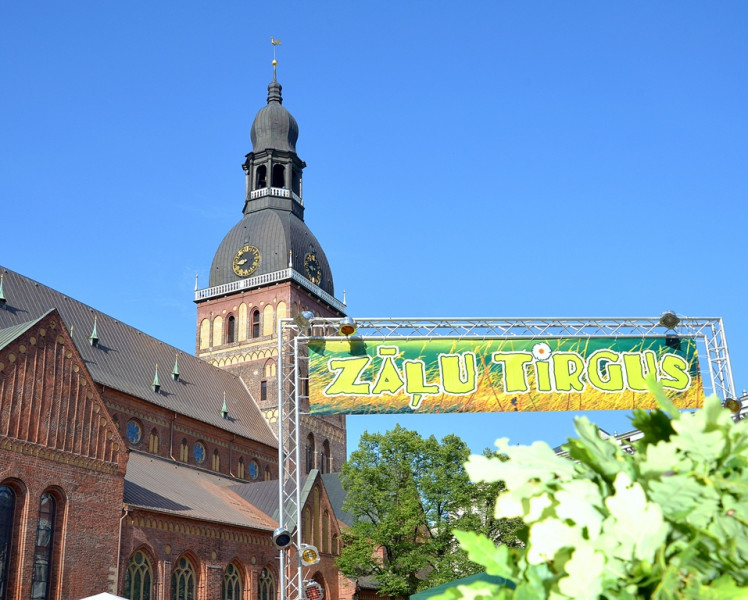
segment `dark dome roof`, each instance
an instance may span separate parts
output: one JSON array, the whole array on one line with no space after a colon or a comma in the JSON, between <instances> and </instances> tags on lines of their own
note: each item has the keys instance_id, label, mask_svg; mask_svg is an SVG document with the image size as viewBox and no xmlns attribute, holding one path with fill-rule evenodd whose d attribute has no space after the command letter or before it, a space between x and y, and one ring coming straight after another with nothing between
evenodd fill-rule
<instances>
[{"instance_id":1,"label":"dark dome roof","mask_svg":"<svg viewBox=\"0 0 748 600\"><path fill-rule=\"evenodd\" d=\"M260 211L249 213L230 230L219 246L212 263L209 281L210 288L243 279L233 272L232 262L235 255L246 243L254 246L260 250L260 263L250 277L287 269L289 261L289 250L292 250L293 269L301 274L305 273L305 258L308 253L315 252L322 274L319 287L334 297L334 287L332 273L324 251L314 235L302 220L291 212L267 208Z\"/></svg>"},{"instance_id":2,"label":"dark dome roof","mask_svg":"<svg viewBox=\"0 0 748 600\"><path fill-rule=\"evenodd\" d=\"M281 85L275 80L268 85L268 94L267 105L258 111L251 128L250 136L253 148L253 152L257 153L267 149L272 149L292 152L296 152L295 144L298 138L298 124L292 115L282 106Z\"/></svg>"}]
</instances>

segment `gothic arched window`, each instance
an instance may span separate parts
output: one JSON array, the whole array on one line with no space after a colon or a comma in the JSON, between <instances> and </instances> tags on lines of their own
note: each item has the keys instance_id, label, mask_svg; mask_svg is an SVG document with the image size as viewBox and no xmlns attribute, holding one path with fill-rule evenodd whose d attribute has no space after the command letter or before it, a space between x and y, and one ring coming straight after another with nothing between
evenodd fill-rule
<instances>
[{"instance_id":1,"label":"gothic arched window","mask_svg":"<svg viewBox=\"0 0 748 600\"><path fill-rule=\"evenodd\" d=\"M232 315L227 318L227 331L226 335L227 343L233 343L235 340L235 319L233 315Z\"/></svg>"},{"instance_id":2,"label":"gothic arched window","mask_svg":"<svg viewBox=\"0 0 748 600\"><path fill-rule=\"evenodd\" d=\"M255 309L251 315L251 337L256 338L260 337L260 314L259 310Z\"/></svg>"},{"instance_id":3,"label":"gothic arched window","mask_svg":"<svg viewBox=\"0 0 748 600\"><path fill-rule=\"evenodd\" d=\"M316 453L314 436L310 433L307 438L306 453L306 473L308 473L315 468L315 451Z\"/></svg>"},{"instance_id":4,"label":"gothic arched window","mask_svg":"<svg viewBox=\"0 0 748 600\"><path fill-rule=\"evenodd\" d=\"M50 595L50 586L53 576L53 555L57 507L57 503L53 495L45 491L40 500L33 568L33 575L31 587L31 600L47 600Z\"/></svg>"},{"instance_id":5,"label":"gothic arched window","mask_svg":"<svg viewBox=\"0 0 748 600\"><path fill-rule=\"evenodd\" d=\"M224 575L222 587L222 600L241 600L242 591L240 574L238 569L233 563L229 563Z\"/></svg>"},{"instance_id":6,"label":"gothic arched window","mask_svg":"<svg viewBox=\"0 0 748 600\"><path fill-rule=\"evenodd\" d=\"M158 454L159 450L159 437L157 429L153 428L150 434L149 443L149 452L153 454Z\"/></svg>"},{"instance_id":7,"label":"gothic arched window","mask_svg":"<svg viewBox=\"0 0 748 600\"><path fill-rule=\"evenodd\" d=\"M275 600L275 583L273 575L269 569L266 566L262 571L258 580L258 600Z\"/></svg>"},{"instance_id":8,"label":"gothic arched window","mask_svg":"<svg viewBox=\"0 0 748 600\"><path fill-rule=\"evenodd\" d=\"M10 565L12 553L13 530L15 510L16 496L13 490L7 486L2 486L0 489L0 599L6 599L10 569Z\"/></svg>"},{"instance_id":9,"label":"gothic arched window","mask_svg":"<svg viewBox=\"0 0 748 600\"><path fill-rule=\"evenodd\" d=\"M172 573L172 581L171 600L195 600L196 583L194 569L190 561L186 557L182 557L177 561L177 565Z\"/></svg>"},{"instance_id":10,"label":"gothic arched window","mask_svg":"<svg viewBox=\"0 0 748 600\"><path fill-rule=\"evenodd\" d=\"M322 452L320 470L323 473L327 473L331 472L331 457L330 444L328 440L324 440L322 447Z\"/></svg>"},{"instance_id":11,"label":"gothic arched window","mask_svg":"<svg viewBox=\"0 0 748 600\"><path fill-rule=\"evenodd\" d=\"M144 552L137 550L130 559L127 570L125 574L124 596L130 600L150 600L151 598L153 577L151 564Z\"/></svg>"}]
</instances>

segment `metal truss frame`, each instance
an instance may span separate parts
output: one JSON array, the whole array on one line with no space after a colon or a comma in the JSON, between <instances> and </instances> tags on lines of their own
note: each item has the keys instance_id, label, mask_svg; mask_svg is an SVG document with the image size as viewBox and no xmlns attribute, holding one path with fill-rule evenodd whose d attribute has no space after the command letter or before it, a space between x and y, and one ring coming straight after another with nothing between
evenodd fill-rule
<instances>
[{"instance_id":1,"label":"metal truss frame","mask_svg":"<svg viewBox=\"0 0 748 600\"><path fill-rule=\"evenodd\" d=\"M710 390L724 401L736 397L726 339L721 318L681 317L675 329L668 329L661 324L660 317L638 318L590 318L373 318L355 319L357 327L356 337L372 339L472 338L477 339L516 338L599 337L615 338L676 335L696 339L699 353L706 358L708 373L701 374L710 384ZM282 319L278 325L278 427L279 449L279 524L295 534L296 543L280 550L280 600L294 600L303 598L303 574L298 550L302 542L301 512L300 419L300 405L306 399L300 392L307 389L308 359L306 348L307 340L342 338L338 332L340 318L313 318L304 327L295 319Z\"/></svg>"}]
</instances>

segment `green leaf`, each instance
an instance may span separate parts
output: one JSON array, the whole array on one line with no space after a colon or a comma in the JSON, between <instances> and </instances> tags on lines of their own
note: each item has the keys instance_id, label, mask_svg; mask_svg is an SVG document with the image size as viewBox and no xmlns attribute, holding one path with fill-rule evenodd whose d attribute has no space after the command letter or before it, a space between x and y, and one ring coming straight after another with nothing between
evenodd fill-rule
<instances>
[{"instance_id":1,"label":"green leaf","mask_svg":"<svg viewBox=\"0 0 748 600\"><path fill-rule=\"evenodd\" d=\"M569 597L578 600L597 600L602 590L602 574L604 569L605 559L602 554L587 546L583 546L576 549L573 553L570 560L565 564L566 577L562 577L558 582L559 590Z\"/></svg>"},{"instance_id":2,"label":"green leaf","mask_svg":"<svg viewBox=\"0 0 748 600\"><path fill-rule=\"evenodd\" d=\"M488 574L503 577L511 581L517 581L516 568L511 558L509 549L503 545L497 547L493 542L484 535L465 531L454 531L455 536L463 550L467 552L469 558L483 566Z\"/></svg>"}]
</instances>

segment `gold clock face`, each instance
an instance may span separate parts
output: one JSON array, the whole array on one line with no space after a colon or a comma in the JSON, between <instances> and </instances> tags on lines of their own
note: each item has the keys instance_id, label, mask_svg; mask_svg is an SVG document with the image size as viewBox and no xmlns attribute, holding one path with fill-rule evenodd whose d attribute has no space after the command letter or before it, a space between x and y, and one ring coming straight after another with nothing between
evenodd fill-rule
<instances>
[{"instance_id":1,"label":"gold clock face","mask_svg":"<svg viewBox=\"0 0 748 600\"><path fill-rule=\"evenodd\" d=\"M234 273L241 277L247 277L253 274L259 266L261 258L260 252L257 247L247 244L240 249L233 258L232 265Z\"/></svg>"},{"instance_id":2,"label":"gold clock face","mask_svg":"<svg viewBox=\"0 0 748 600\"><path fill-rule=\"evenodd\" d=\"M306 275L309 280L316 285L320 284L322 277L322 270L317 259L315 251L306 254L304 262Z\"/></svg>"}]
</instances>

